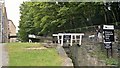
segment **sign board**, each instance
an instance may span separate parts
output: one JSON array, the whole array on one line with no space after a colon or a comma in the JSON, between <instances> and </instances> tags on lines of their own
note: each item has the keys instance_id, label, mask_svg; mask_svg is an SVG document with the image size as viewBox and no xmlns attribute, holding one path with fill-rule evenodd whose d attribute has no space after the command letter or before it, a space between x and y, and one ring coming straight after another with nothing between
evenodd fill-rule
<instances>
[{"instance_id":1,"label":"sign board","mask_svg":"<svg viewBox=\"0 0 120 68\"><path fill-rule=\"evenodd\" d=\"M114 42L114 31L112 30L103 30L103 37L105 42Z\"/></svg>"},{"instance_id":2,"label":"sign board","mask_svg":"<svg viewBox=\"0 0 120 68\"><path fill-rule=\"evenodd\" d=\"M111 57L113 55L112 48L112 42L114 42L114 25L103 25L103 35L105 48L107 49L107 56L109 59L109 49L111 49Z\"/></svg>"},{"instance_id":3,"label":"sign board","mask_svg":"<svg viewBox=\"0 0 120 68\"><path fill-rule=\"evenodd\" d=\"M103 25L103 30L114 30L114 25Z\"/></svg>"},{"instance_id":4,"label":"sign board","mask_svg":"<svg viewBox=\"0 0 120 68\"><path fill-rule=\"evenodd\" d=\"M114 26L112 25L104 25L103 28L103 34L104 42L114 42Z\"/></svg>"},{"instance_id":5,"label":"sign board","mask_svg":"<svg viewBox=\"0 0 120 68\"><path fill-rule=\"evenodd\" d=\"M104 42L104 44L106 49L110 49L112 47L112 43L110 42Z\"/></svg>"}]
</instances>

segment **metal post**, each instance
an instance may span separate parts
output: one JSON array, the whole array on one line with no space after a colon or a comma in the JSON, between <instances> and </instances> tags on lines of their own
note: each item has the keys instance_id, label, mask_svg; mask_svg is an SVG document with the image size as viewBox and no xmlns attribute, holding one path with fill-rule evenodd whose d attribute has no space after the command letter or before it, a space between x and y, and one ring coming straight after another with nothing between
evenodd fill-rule
<instances>
[{"instance_id":1,"label":"metal post","mask_svg":"<svg viewBox=\"0 0 120 68\"><path fill-rule=\"evenodd\" d=\"M81 45L82 35L80 35L79 45Z\"/></svg>"},{"instance_id":2,"label":"metal post","mask_svg":"<svg viewBox=\"0 0 120 68\"><path fill-rule=\"evenodd\" d=\"M73 36L72 34L71 36L71 41L70 45L72 46Z\"/></svg>"},{"instance_id":3,"label":"metal post","mask_svg":"<svg viewBox=\"0 0 120 68\"><path fill-rule=\"evenodd\" d=\"M105 49L107 50L107 58L109 58L109 49Z\"/></svg>"},{"instance_id":4,"label":"metal post","mask_svg":"<svg viewBox=\"0 0 120 68\"><path fill-rule=\"evenodd\" d=\"M111 45L111 57L113 57L113 53L112 42Z\"/></svg>"},{"instance_id":5,"label":"metal post","mask_svg":"<svg viewBox=\"0 0 120 68\"><path fill-rule=\"evenodd\" d=\"M63 35L61 35L61 46L63 46Z\"/></svg>"},{"instance_id":6,"label":"metal post","mask_svg":"<svg viewBox=\"0 0 120 68\"><path fill-rule=\"evenodd\" d=\"M60 44L60 42L59 35L57 36L58 40L58 44Z\"/></svg>"}]
</instances>

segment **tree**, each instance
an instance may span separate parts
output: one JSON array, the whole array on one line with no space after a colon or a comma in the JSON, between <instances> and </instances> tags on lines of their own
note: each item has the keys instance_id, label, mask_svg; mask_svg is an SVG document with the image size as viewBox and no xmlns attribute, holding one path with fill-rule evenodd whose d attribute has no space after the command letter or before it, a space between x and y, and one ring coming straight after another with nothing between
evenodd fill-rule
<instances>
[{"instance_id":1,"label":"tree","mask_svg":"<svg viewBox=\"0 0 120 68\"><path fill-rule=\"evenodd\" d=\"M21 5L20 9L21 13L20 22L19 29L20 27L19 33L21 40L26 39L21 37L23 36L21 35L27 34L26 37L27 37L28 34L41 35L51 35L52 33L63 32L66 30L79 28L89 26L95 25L108 24L119 24L119 16L118 16L120 9L118 9L119 7L118 8L119 3L105 3L107 4L100 2L57 2L59 3L51 2L25 2L22 4ZM108 4L111 8L111 10L108 9ZM23 33L25 34L20 34ZM116 22L118 23L115 23Z\"/></svg>"}]
</instances>

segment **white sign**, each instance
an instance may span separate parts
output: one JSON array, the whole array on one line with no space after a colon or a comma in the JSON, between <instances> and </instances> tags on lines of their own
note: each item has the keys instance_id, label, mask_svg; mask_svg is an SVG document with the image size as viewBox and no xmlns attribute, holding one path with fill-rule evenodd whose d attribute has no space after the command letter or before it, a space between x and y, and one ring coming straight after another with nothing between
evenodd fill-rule
<instances>
[{"instance_id":1,"label":"white sign","mask_svg":"<svg viewBox=\"0 0 120 68\"><path fill-rule=\"evenodd\" d=\"M103 37L105 42L114 42L114 25L103 25Z\"/></svg>"},{"instance_id":2,"label":"white sign","mask_svg":"<svg viewBox=\"0 0 120 68\"><path fill-rule=\"evenodd\" d=\"M103 29L112 30L114 30L114 25L103 25Z\"/></svg>"}]
</instances>

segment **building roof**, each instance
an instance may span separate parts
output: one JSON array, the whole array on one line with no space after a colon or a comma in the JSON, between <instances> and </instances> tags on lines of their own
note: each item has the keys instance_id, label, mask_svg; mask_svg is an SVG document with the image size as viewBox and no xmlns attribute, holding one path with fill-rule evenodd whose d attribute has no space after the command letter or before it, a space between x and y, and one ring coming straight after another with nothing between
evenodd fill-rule
<instances>
[{"instance_id":1,"label":"building roof","mask_svg":"<svg viewBox=\"0 0 120 68\"><path fill-rule=\"evenodd\" d=\"M8 23L9 21L14 25L15 29L16 27L13 22L12 20L8 19Z\"/></svg>"}]
</instances>

